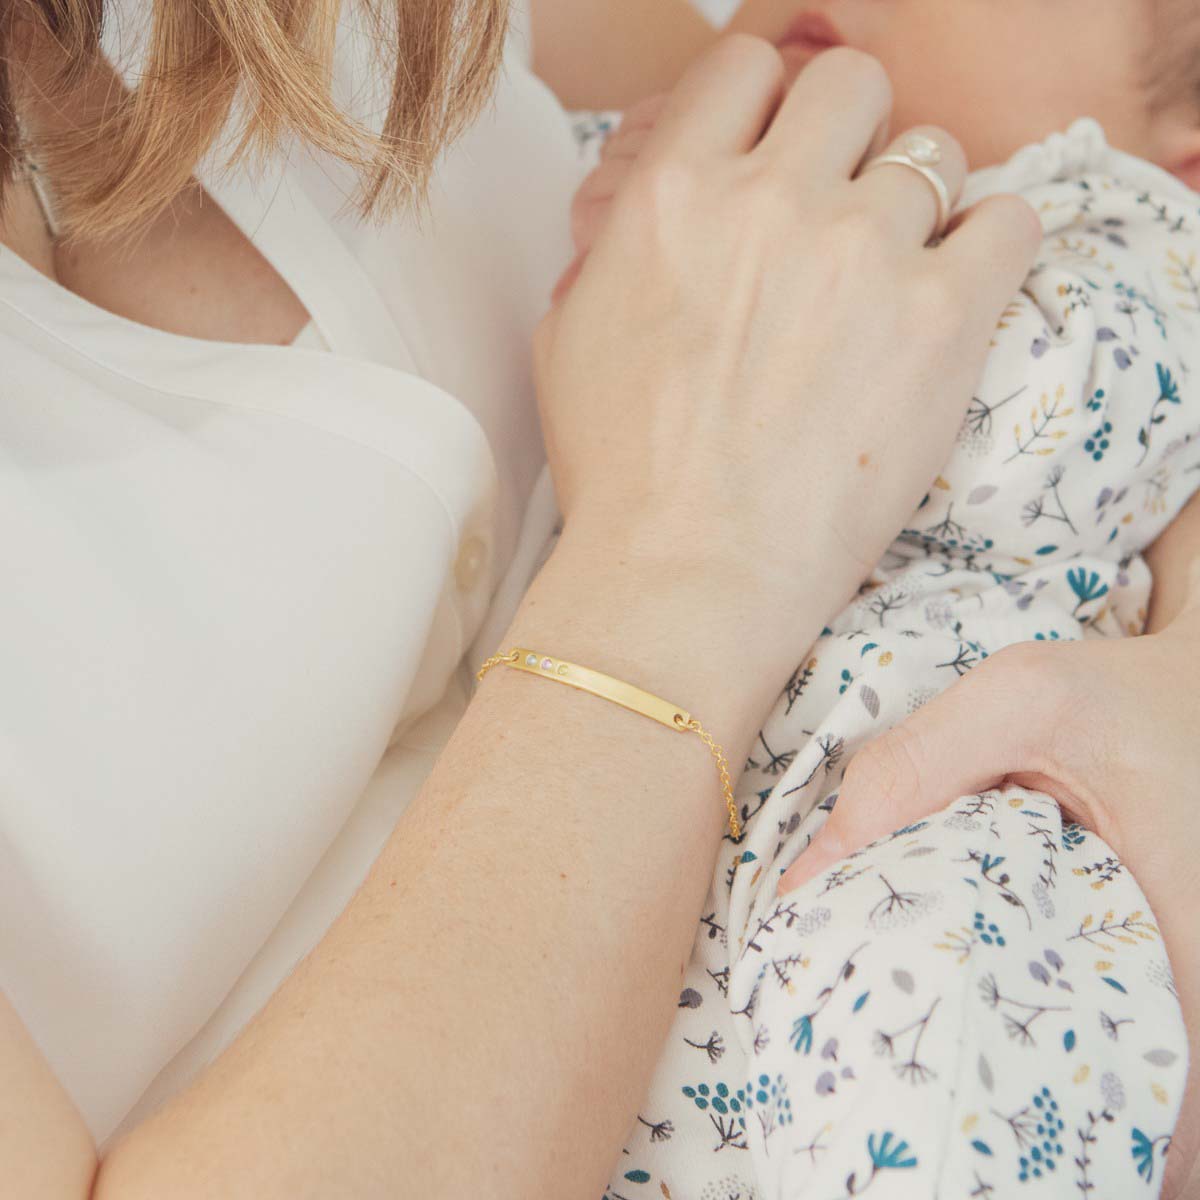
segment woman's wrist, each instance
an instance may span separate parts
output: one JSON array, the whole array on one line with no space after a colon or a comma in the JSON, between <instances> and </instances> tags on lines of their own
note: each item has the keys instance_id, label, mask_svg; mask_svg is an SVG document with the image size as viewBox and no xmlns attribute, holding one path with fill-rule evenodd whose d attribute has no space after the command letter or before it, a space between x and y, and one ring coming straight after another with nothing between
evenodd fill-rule
<instances>
[{"instance_id":1,"label":"woman's wrist","mask_svg":"<svg viewBox=\"0 0 1200 1200\"><path fill-rule=\"evenodd\" d=\"M818 636L827 616L816 593L799 604L775 602L756 579L745 579L721 562L665 550L652 552L567 532L530 589L508 633L508 643L526 645L624 679L687 709L726 742L731 755L741 754L785 683L800 654Z\"/></svg>"}]
</instances>

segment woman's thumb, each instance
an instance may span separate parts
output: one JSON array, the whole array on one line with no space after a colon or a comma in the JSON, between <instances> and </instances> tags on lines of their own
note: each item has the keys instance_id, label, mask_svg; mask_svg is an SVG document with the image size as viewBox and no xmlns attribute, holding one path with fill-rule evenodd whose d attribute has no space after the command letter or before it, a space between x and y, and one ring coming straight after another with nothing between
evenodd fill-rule
<instances>
[{"instance_id":1,"label":"woman's thumb","mask_svg":"<svg viewBox=\"0 0 1200 1200\"><path fill-rule=\"evenodd\" d=\"M1035 738L1050 725L1038 716L1050 700L1047 690L1038 685L1043 647L1024 644L996 654L900 724L864 746L850 762L832 812L825 826L780 880L780 893L802 885L856 850L949 805L960 796L986 790L1013 772L1035 769L1044 758Z\"/></svg>"}]
</instances>

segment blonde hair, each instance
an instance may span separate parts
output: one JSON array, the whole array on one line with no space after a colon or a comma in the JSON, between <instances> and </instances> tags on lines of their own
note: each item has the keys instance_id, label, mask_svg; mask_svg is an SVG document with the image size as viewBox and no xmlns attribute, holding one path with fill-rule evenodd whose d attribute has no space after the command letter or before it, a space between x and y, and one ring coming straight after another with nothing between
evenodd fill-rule
<instances>
[{"instance_id":1,"label":"blonde hair","mask_svg":"<svg viewBox=\"0 0 1200 1200\"><path fill-rule=\"evenodd\" d=\"M490 94L502 54L509 0L350 0L368 23L391 83L386 115L378 132L369 131L339 108L331 94L331 63L342 0L148 0L152 13L143 70L131 91L93 86L81 118L68 129L38 136L37 159L53 183L57 213L67 232L94 235L128 231L162 210L188 183L199 160L219 141L237 102L241 123L230 162L274 147L292 135L356 167L362 178L360 201L365 214L422 195L437 156L477 113ZM100 41L107 0L15 0L26 5L18 18L14 0L0 0L6 12L0 16L0 189L11 176L21 155L14 97L18 79L12 69L22 19L32 40L53 44L56 66L53 88L87 91L86 80L102 62Z\"/></svg>"}]
</instances>

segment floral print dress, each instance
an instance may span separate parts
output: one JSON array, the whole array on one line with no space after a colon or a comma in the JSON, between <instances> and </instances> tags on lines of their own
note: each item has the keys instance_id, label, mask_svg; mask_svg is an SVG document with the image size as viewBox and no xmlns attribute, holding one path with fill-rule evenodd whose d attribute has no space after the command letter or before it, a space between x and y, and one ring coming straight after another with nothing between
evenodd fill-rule
<instances>
[{"instance_id":1,"label":"floral print dress","mask_svg":"<svg viewBox=\"0 0 1200 1200\"><path fill-rule=\"evenodd\" d=\"M989 361L948 464L855 601L830 624L794 673L762 729L738 787L744 834L723 844L668 1042L607 1191L607 1200L840 1200L865 1194L890 1198L1155 1197L1187 1077L1187 1039L1165 951L1144 894L1109 846L1064 818L1048 797L1017 788L958 798L942 812L864 849L799 890L778 898L776 882L823 824L851 755L1002 647L1021 641L1132 636L1143 629L1152 579L1141 555L1200 485L1200 196L1156 168L1109 149L1096 123L1086 121L969 180L967 202L996 191L1020 191L1041 213L1046 237L1036 267L1000 320ZM603 136L612 123L602 118L583 127L585 137Z\"/></svg>"}]
</instances>

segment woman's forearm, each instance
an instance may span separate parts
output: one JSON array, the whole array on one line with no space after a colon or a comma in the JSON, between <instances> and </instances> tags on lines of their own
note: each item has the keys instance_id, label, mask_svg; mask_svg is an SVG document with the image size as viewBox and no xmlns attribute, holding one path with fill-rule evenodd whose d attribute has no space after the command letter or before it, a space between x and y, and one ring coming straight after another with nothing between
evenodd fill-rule
<instances>
[{"instance_id":1,"label":"woman's forearm","mask_svg":"<svg viewBox=\"0 0 1200 1200\"><path fill-rule=\"evenodd\" d=\"M118 1144L101 1167L97 1200L338 1197L594 1197L600 1193L646 1086L675 1005L725 819L712 761L701 741L566 687L500 668L488 677L426 785L347 911L239 1039L196 1084ZM563 547L536 582L512 629L512 641L598 667L690 707L741 765L762 712L782 685L777 666L748 658L725 631L756 619L754 594L672 570L669 590L634 568L598 563ZM815 594L812 611L795 615L816 636L829 601ZM707 628L688 614L714 613Z\"/></svg>"},{"instance_id":2,"label":"woman's forearm","mask_svg":"<svg viewBox=\"0 0 1200 1200\"><path fill-rule=\"evenodd\" d=\"M97 1165L94 1144L82 1118L36 1046L8 999L0 992L0 1195L41 1200L84 1200L90 1194Z\"/></svg>"}]
</instances>

